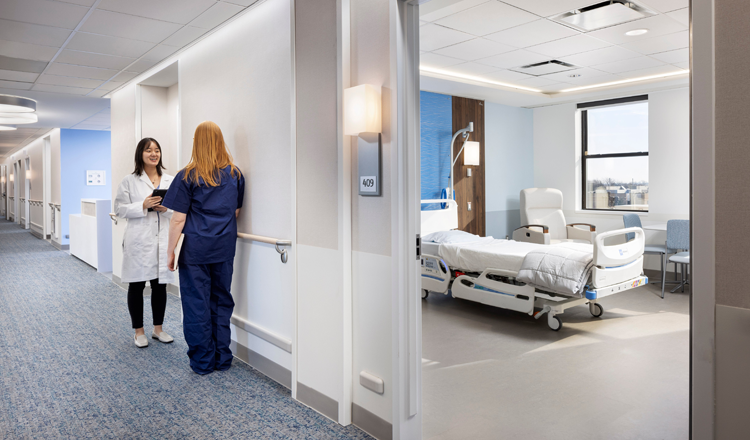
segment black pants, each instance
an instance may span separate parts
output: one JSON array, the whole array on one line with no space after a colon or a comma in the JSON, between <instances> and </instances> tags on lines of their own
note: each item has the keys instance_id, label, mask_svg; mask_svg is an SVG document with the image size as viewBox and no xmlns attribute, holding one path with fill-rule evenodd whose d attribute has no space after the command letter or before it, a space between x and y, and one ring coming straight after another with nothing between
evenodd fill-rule
<instances>
[{"instance_id":1,"label":"black pants","mask_svg":"<svg viewBox=\"0 0 750 440\"><path fill-rule=\"evenodd\" d=\"M145 281L130 283L128 289L128 307L134 329L143 328L143 292L145 288ZM166 284L159 284L158 278L150 281L151 289L151 301L153 317L153 325L162 325L165 313L167 298Z\"/></svg>"}]
</instances>

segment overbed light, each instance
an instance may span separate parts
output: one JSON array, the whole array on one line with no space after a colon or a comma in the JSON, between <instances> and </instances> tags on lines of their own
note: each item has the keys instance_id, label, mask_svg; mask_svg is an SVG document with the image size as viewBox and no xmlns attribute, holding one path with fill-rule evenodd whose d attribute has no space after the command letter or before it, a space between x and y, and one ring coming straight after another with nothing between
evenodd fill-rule
<instances>
[{"instance_id":1,"label":"overbed light","mask_svg":"<svg viewBox=\"0 0 750 440\"><path fill-rule=\"evenodd\" d=\"M12 131L17 129L18 128L14 125L0 125L0 131Z\"/></svg>"},{"instance_id":2,"label":"overbed light","mask_svg":"<svg viewBox=\"0 0 750 440\"><path fill-rule=\"evenodd\" d=\"M0 113L0 124L28 124L35 123L39 120L35 113Z\"/></svg>"},{"instance_id":3,"label":"overbed light","mask_svg":"<svg viewBox=\"0 0 750 440\"><path fill-rule=\"evenodd\" d=\"M635 36L642 35L648 32L648 29L634 29L636 30L632 30L625 33L625 35L630 36Z\"/></svg>"},{"instance_id":4,"label":"overbed light","mask_svg":"<svg viewBox=\"0 0 750 440\"><path fill-rule=\"evenodd\" d=\"M597 84L566 89L561 90L560 93L568 92L572 92L596 88L606 87L611 86L625 84L635 82L657 79L665 78L679 75L688 74L690 70L681 70L679 71L662 74L643 77L633 78L611 82Z\"/></svg>"},{"instance_id":5,"label":"overbed light","mask_svg":"<svg viewBox=\"0 0 750 440\"><path fill-rule=\"evenodd\" d=\"M466 79L505 87L518 89L532 92L541 93L541 90L495 81L484 78L468 75L437 69L426 67L420 67L420 71L455 77L458 78Z\"/></svg>"},{"instance_id":6,"label":"overbed light","mask_svg":"<svg viewBox=\"0 0 750 440\"><path fill-rule=\"evenodd\" d=\"M28 113L36 111L36 100L18 96L0 94L0 113Z\"/></svg>"}]
</instances>

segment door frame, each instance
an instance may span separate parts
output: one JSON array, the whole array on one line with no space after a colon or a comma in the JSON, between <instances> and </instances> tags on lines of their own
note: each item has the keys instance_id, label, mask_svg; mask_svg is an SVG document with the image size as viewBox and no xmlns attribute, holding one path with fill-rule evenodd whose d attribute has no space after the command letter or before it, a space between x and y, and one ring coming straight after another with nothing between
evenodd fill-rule
<instances>
[{"instance_id":1,"label":"door frame","mask_svg":"<svg viewBox=\"0 0 750 440\"><path fill-rule=\"evenodd\" d=\"M43 234L45 240L51 238L51 216L52 218L51 211L49 204L51 201L51 136L47 136L43 138L43 196L42 200L43 226Z\"/></svg>"},{"instance_id":2,"label":"door frame","mask_svg":"<svg viewBox=\"0 0 750 440\"><path fill-rule=\"evenodd\" d=\"M30 157L28 157L28 152L24 151L26 156L23 161L24 175L23 173L24 181L24 196L25 194L24 207L23 206L25 218L24 229L30 229L30 225L31 221L30 216L30 196L31 182L29 178L29 174L31 167Z\"/></svg>"}]
</instances>

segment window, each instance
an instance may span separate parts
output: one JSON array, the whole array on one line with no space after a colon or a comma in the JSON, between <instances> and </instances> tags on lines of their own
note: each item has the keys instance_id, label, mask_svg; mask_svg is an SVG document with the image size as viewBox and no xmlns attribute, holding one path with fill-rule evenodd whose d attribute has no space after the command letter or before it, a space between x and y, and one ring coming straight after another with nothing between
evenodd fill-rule
<instances>
[{"instance_id":1,"label":"window","mask_svg":"<svg viewBox=\"0 0 750 440\"><path fill-rule=\"evenodd\" d=\"M648 211L649 190L648 179L648 106L647 95L581 104L577 106L581 110L582 150L582 208L586 210L627 211Z\"/></svg>"}]
</instances>

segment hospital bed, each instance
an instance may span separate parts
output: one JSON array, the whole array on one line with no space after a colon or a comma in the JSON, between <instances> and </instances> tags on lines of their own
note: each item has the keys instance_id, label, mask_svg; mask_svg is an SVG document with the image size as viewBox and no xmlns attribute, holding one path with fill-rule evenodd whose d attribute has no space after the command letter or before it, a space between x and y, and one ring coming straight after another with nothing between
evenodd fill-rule
<instances>
[{"instance_id":1,"label":"hospital bed","mask_svg":"<svg viewBox=\"0 0 750 440\"><path fill-rule=\"evenodd\" d=\"M562 323L558 316L569 308L588 304L590 313L595 317L600 317L605 310L598 301L607 296L646 285L649 279L643 275L644 232L639 228L628 228L597 234L592 244L576 243L563 243L548 245L510 240L496 240L491 237L472 237L465 233L456 240L447 239L439 243L422 240L421 274L422 278L422 298L426 298L430 292L442 294L528 314L538 319L546 315L549 328L555 331L562 329ZM539 255L545 252L558 252L563 251L588 256L589 265L582 274L582 289L577 292L569 291L562 293L555 288L542 288L519 280L525 258L532 254ZM423 206L427 204L440 209L422 210L422 236L449 235L431 233L457 229L457 204L450 199L422 200ZM604 244L614 238L629 233L635 233L636 239L618 244Z\"/></svg>"}]
</instances>

